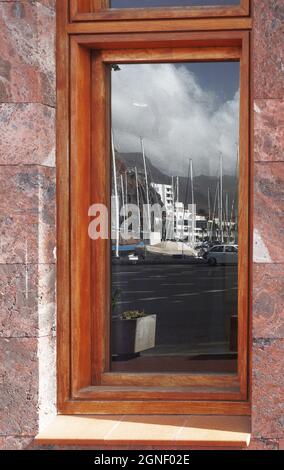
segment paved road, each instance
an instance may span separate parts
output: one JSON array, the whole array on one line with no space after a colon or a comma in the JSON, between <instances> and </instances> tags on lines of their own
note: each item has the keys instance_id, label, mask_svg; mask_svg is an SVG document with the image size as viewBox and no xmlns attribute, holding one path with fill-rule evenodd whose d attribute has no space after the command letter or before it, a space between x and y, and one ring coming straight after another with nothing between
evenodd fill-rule
<instances>
[{"instance_id":1,"label":"paved road","mask_svg":"<svg viewBox=\"0 0 284 470\"><path fill-rule=\"evenodd\" d=\"M210 267L205 264L174 264L169 265L119 265L113 266L112 282L113 288L121 289L121 294L114 314L133 309L143 310L149 314L157 314L156 348L148 353L164 354L196 352L226 352L228 348L230 320L230 315L237 312L237 266L224 266Z\"/></svg>"}]
</instances>

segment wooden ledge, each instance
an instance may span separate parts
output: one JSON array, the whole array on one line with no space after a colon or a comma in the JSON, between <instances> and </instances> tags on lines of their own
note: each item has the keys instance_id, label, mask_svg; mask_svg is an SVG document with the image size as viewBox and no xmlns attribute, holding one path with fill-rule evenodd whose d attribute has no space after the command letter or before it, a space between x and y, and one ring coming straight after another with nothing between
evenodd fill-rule
<instances>
[{"instance_id":1,"label":"wooden ledge","mask_svg":"<svg viewBox=\"0 0 284 470\"><path fill-rule=\"evenodd\" d=\"M78 415L74 416L58 415L47 428L41 431L37 436L35 442L42 445L50 444L69 445L102 445L110 448L117 445L138 446L164 446L181 447L186 446L243 448L248 446L250 441L250 418L246 416L178 415L123 415L119 416L99 415Z\"/></svg>"}]
</instances>

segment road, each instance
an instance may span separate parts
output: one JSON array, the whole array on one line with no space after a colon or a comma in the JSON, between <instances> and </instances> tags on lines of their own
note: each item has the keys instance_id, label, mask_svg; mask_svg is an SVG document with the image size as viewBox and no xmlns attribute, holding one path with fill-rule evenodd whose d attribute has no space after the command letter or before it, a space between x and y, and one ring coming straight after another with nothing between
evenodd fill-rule
<instances>
[{"instance_id":1,"label":"road","mask_svg":"<svg viewBox=\"0 0 284 470\"><path fill-rule=\"evenodd\" d=\"M237 266L222 266L210 267L206 264L188 264L148 265L113 265L112 282L112 288L122 290L114 314L118 314L128 310L138 310L143 311L147 314L157 314L156 339L156 348L149 350L148 354L170 355L180 353L189 354L197 352L202 353L220 353L229 351L230 316L237 311Z\"/></svg>"}]
</instances>

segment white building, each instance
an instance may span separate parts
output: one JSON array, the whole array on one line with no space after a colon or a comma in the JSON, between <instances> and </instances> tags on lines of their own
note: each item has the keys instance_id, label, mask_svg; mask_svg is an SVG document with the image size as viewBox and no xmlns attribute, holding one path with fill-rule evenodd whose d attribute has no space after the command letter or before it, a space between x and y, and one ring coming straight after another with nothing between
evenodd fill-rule
<instances>
[{"instance_id":1,"label":"white building","mask_svg":"<svg viewBox=\"0 0 284 470\"><path fill-rule=\"evenodd\" d=\"M172 185L161 184L155 183L151 183L152 186L160 196L163 203L166 209L166 210L171 209L172 209L173 205L173 189Z\"/></svg>"},{"instance_id":2,"label":"white building","mask_svg":"<svg viewBox=\"0 0 284 470\"><path fill-rule=\"evenodd\" d=\"M174 201L174 193L173 186L164 184L152 183L152 186L160 196L166 210L167 227L169 227L168 234L172 234L167 238L172 238L178 240L187 240L190 242L195 242L196 236L196 205L189 205L185 210L183 202Z\"/></svg>"}]
</instances>

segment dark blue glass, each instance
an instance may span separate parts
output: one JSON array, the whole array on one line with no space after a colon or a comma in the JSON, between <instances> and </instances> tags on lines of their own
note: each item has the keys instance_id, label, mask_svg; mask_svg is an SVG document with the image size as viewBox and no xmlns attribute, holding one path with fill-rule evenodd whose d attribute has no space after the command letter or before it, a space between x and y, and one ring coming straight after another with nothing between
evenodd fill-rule
<instances>
[{"instance_id":1,"label":"dark blue glass","mask_svg":"<svg viewBox=\"0 0 284 470\"><path fill-rule=\"evenodd\" d=\"M142 8L165 7L199 6L205 7L208 6L224 6L239 5L241 0L111 0L110 4L112 8Z\"/></svg>"}]
</instances>

